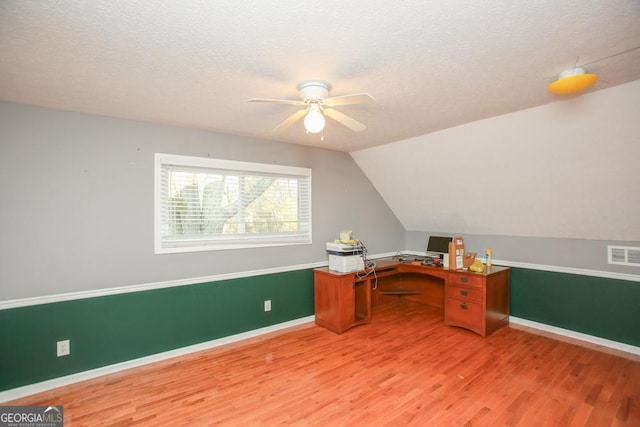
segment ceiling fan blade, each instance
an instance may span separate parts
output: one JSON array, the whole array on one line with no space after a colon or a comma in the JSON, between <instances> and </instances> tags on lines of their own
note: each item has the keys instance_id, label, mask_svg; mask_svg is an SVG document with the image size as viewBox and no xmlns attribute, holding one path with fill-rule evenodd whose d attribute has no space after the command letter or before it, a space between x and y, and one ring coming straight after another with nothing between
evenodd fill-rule
<instances>
[{"instance_id":1,"label":"ceiling fan blade","mask_svg":"<svg viewBox=\"0 0 640 427\"><path fill-rule=\"evenodd\" d=\"M346 115L336 110L329 108L325 108L323 111L325 115L333 119L347 127L356 132L360 132L366 129L365 125Z\"/></svg>"},{"instance_id":2,"label":"ceiling fan blade","mask_svg":"<svg viewBox=\"0 0 640 427\"><path fill-rule=\"evenodd\" d=\"M288 128L294 123L302 117L306 115L307 111L308 110L304 109L296 112L290 116L273 129L272 132L277 133L285 131Z\"/></svg>"},{"instance_id":3,"label":"ceiling fan blade","mask_svg":"<svg viewBox=\"0 0 640 427\"><path fill-rule=\"evenodd\" d=\"M354 94L332 97L326 98L323 102L323 104L329 107L345 105L362 104L368 104L376 102L375 98L367 93L360 93L358 94Z\"/></svg>"},{"instance_id":4,"label":"ceiling fan blade","mask_svg":"<svg viewBox=\"0 0 640 427\"><path fill-rule=\"evenodd\" d=\"M247 101L250 102L257 102L276 103L294 105L307 105L302 101L297 100L279 99L257 98L252 98Z\"/></svg>"}]
</instances>

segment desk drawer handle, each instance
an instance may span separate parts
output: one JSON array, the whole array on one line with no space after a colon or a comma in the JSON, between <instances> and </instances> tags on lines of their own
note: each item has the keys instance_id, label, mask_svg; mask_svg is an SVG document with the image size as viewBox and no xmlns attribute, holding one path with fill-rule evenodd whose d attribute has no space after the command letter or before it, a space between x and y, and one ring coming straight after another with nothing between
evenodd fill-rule
<instances>
[{"instance_id":1,"label":"desk drawer handle","mask_svg":"<svg viewBox=\"0 0 640 427\"><path fill-rule=\"evenodd\" d=\"M463 277L459 280L463 283L467 283L468 282L468 278L467 277Z\"/></svg>"},{"instance_id":2,"label":"desk drawer handle","mask_svg":"<svg viewBox=\"0 0 640 427\"><path fill-rule=\"evenodd\" d=\"M460 293L463 296L468 296L468 291L464 290L461 290Z\"/></svg>"},{"instance_id":3,"label":"desk drawer handle","mask_svg":"<svg viewBox=\"0 0 640 427\"><path fill-rule=\"evenodd\" d=\"M468 306L467 305L463 303L463 304L460 305L460 308L464 310L467 310L468 308Z\"/></svg>"}]
</instances>

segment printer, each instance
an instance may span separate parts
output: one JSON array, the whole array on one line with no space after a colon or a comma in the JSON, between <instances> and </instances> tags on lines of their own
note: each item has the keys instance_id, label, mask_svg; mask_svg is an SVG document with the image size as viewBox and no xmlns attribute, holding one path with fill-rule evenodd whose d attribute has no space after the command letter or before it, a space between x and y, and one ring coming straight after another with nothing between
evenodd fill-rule
<instances>
[{"instance_id":1,"label":"printer","mask_svg":"<svg viewBox=\"0 0 640 427\"><path fill-rule=\"evenodd\" d=\"M329 269L333 271L341 272L345 273L364 270L363 245L356 241L356 243L328 242L326 245L326 249L329 259Z\"/></svg>"}]
</instances>

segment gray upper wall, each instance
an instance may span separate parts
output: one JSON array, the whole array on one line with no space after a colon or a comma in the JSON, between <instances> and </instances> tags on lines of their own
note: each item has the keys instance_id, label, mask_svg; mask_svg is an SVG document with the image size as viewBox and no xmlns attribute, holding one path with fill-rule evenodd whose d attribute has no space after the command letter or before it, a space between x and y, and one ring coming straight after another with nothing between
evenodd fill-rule
<instances>
[{"instance_id":1,"label":"gray upper wall","mask_svg":"<svg viewBox=\"0 0 640 427\"><path fill-rule=\"evenodd\" d=\"M158 282L281 267L326 261L325 242L334 240L342 229L352 229L372 254L398 251L405 247L405 230L371 183L348 154L328 150L200 131L0 102L0 197L2 201L0 220L2 235L0 242L0 301ZM312 168L313 244L257 249L154 255L153 237L154 156L158 152Z\"/></svg>"},{"instance_id":2,"label":"gray upper wall","mask_svg":"<svg viewBox=\"0 0 640 427\"><path fill-rule=\"evenodd\" d=\"M491 249L494 259L510 264L532 264L539 268L579 269L601 272L640 276L640 268L635 266L628 266L608 264L607 251L608 245L640 247L640 242L594 240L590 239L576 239L510 236L468 234L463 234L466 252L477 252L476 258L484 259L486 249ZM430 235L454 236L460 233L436 231L429 232L415 231L407 231L406 244L407 250L413 252L424 252Z\"/></svg>"}]
</instances>

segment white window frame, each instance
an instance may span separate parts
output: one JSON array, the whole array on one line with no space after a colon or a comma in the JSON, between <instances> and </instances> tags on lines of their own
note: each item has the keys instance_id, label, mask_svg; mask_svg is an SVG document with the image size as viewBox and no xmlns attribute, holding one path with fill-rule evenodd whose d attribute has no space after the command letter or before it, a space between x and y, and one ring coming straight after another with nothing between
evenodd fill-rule
<instances>
[{"instance_id":1,"label":"white window frame","mask_svg":"<svg viewBox=\"0 0 640 427\"><path fill-rule=\"evenodd\" d=\"M237 161L159 153L155 153L154 196L154 242L155 254L161 254L251 248L308 244L312 244L311 213L311 169L298 167ZM241 235L225 235L209 239L167 241L164 236L167 224L162 222L163 206L162 182L163 176L162 171L164 165L192 168L202 168L214 170L224 170L242 172L266 173L295 178L305 182L307 190L299 204L306 204L308 222L303 223L303 230L297 233L256 235L249 234Z\"/></svg>"}]
</instances>

